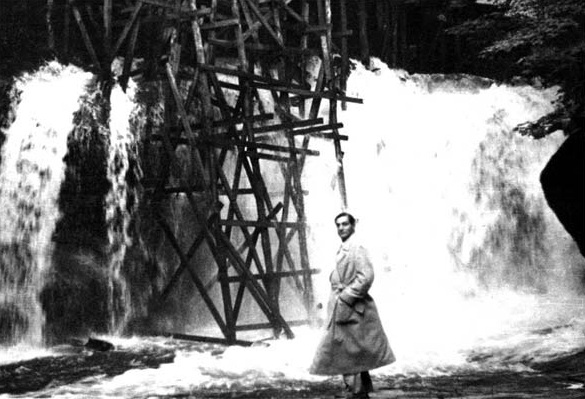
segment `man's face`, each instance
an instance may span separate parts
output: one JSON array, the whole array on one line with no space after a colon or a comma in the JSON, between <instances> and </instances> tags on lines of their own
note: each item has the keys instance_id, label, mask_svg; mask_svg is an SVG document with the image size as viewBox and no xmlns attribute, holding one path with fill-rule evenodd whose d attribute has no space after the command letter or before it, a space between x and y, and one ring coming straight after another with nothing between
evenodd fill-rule
<instances>
[{"instance_id":1,"label":"man's face","mask_svg":"<svg viewBox=\"0 0 585 399\"><path fill-rule=\"evenodd\" d=\"M342 241L344 241L351 236L354 232L354 225L352 225L348 217L349 216L343 215L336 219L335 222L337 229L338 234Z\"/></svg>"}]
</instances>

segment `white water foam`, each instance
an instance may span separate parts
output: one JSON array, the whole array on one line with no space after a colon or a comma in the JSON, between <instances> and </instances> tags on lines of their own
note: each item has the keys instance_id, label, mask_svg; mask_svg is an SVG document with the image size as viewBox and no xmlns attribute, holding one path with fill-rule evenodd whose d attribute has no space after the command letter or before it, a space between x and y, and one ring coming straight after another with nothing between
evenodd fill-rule
<instances>
[{"instance_id":1,"label":"white water foam","mask_svg":"<svg viewBox=\"0 0 585 399\"><path fill-rule=\"evenodd\" d=\"M127 249L133 243L129 233L129 225L138 201L135 201L133 207L129 203L129 197L136 194L136 188L128 186L127 175L131 173L130 166L131 159L137 159L137 147L136 138L131 128L130 122L133 114L137 111L134 98L136 88L134 82L130 81L126 93L117 85L113 88L110 99L111 109L109 124L109 133L107 168L107 177L111 186L105 198L105 215L109 245L109 273L108 302L110 309L110 323L109 330L113 333L120 333L131 316L131 302L130 295L125 278L122 273L122 268Z\"/></svg>"},{"instance_id":2,"label":"white water foam","mask_svg":"<svg viewBox=\"0 0 585 399\"><path fill-rule=\"evenodd\" d=\"M16 118L10 127L4 131L6 139L2 149L2 164L0 168L0 221L1 279L0 307L15 309L14 323L21 325L13 328L13 339L34 346L41 344L44 317L38 297L43 284L43 274L49 269L52 250L52 235L59 216L58 196L65 170L63 159L67 151L67 138L73 127L73 113L79 109L79 99L92 75L74 67L66 67L56 62L51 62L35 73L25 74L16 81L15 88L20 103L14 105Z\"/></svg>"}]
</instances>

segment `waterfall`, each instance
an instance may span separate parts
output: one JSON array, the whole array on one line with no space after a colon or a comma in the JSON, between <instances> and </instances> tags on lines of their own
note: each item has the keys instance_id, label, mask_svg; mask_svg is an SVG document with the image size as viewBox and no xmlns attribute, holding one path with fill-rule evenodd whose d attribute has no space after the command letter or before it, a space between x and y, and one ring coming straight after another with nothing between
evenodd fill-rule
<instances>
[{"instance_id":1,"label":"waterfall","mask_svg":"<svg viewBox=\"0 0 585 399\"><path fill-rule=\"evenodd\" d=\"M339 119L345 126L341 133L350 136L342 145L350 211L358 218L357 233L372 252L376 276L372 292L398 362L374 371L376 375L465 375L466 371L527 370L527 363L559 357L585 348L585 299L578 284L584 264L576 246L545 203L538 181L540 171L565 138L560 131L538 140L516 134L513 129L517 124L534 120L552 111L559 92L554 88L500 85L474 76L410 75L375 61L369 71L357 63L348 81L348 95L363 98L364 105L348 104L347 112L339 109ZM271 341L247 348L235 346L218 351L208 344L182 344L175 340L165 341L161 345L177 345L176 361L157 368L136 369L117 377L85 379L75 384L47 388L44 396L81 397L179 396L207 390L240 391L263 389L301 389L324 380L307 373L320 333L310 328L295 330L296 339ZM107 196L109 237L112 303L127 296L118 291L123 284L117 280L124 254L128 255L128 225L135 203L132 186L122 176L132 173L135 145L126 120L131 116L130 131L138 130L143 120L162 119L161 112L135 114L127 96L113 93L107 156L111 191ZM303 176L310 241L311 265L324 271L315 277L316 299L323 302L329 294L329 274L339 242L332 219L341 209L336 183L337 167L332 142L312 138L310 148L320 150L320 157L308 157ZM181 201L176 201L176 219L192 229L193 223ZM148 343L148 338L112 339L132 349ZM192 233L181 225L177 229L191 243ZM4 177L5 157L18 151L4 147L2 171ZM190 301L180 310L193 311ZM162 240L156 235L151 241L157 246Z\"/></svg>"},{"instance_id":2,"label":"waterfall","mask_svg":"<svg viewBox=\"0 0 585 399\"><path fill-rule=\"evenodd\" d=\"M357 233L371 250L376 269L376 278L372 290L399 361L394 367L430 367L429 363L465 362L465 353L491 334L504 334L520 325L555 325L559 314L566 316L569 324L584 317L572 303L582 303L578 287L583 267L583 260L570 236L564 230L546 203L539 184L539 174L565 137L560 131L539 140L513 133L513 127L526 121L533 121L553 111L558 89L500 85L485 79L469 76L410 75L375 60L370 71L358 64L348 80L348 95L363 98L364 105L348 104L347 111L338 111L349 141L342 143L349 209L358 218ZM329 291L328 276L338 241L332 219L341 209L335 176L336 167L332 144L314 139L310 147L321 151L321 156L309 159L304 172L305 187L310 193L306 201L312 244L311 263L325 270L315 281L317 297L324 301ZM575 346L564 341L556 349Z\"/></svg>"},{"instance_id":3,"label":"waterfall","mask_svg":"<svg viewBox=\"0 0 585 399\"><path fill-rule=\"evenodd\" d=\"M137 160L136 139L131 125L132 115L137 112L134 100L134 85L131 81L125 94L119 86L115 86L110 96L111 108L109 126L109 139L107 151L107 178L111 186L105 198L105 221L107 229L108 243L109 270L108 303L110 316L109 329L110 333L120 333L131 315L131 301L130 292L125 278L121 272L127 249L133 243L129 233L129 225L136 206L137 189L128 185L128 174L133 173L130 163Z\"/></svg>"},{"instance_id":4,"label":"waterfall","mask_svg":"<svg viewBox=\"0 0 585 399\"><path fill-rule=\"evenodd\" d=\"M39 301L39 294L43 284L43 275L51 267L52 235L60 215L58 204L58 195L64 176L64 157L67 151L67 138L73 127L73 115L79 107L79 99L91 76L77 68L64 66L52 61L35 73L25 74L16 80L13 90L13 112L16 116L12 124L2 132L7 137L2 148L0 171L0 293L0 318L2 324L0 341L14 341L36 346L41 344L44 320L43 310Z\"/></svg>"}]
</instances>

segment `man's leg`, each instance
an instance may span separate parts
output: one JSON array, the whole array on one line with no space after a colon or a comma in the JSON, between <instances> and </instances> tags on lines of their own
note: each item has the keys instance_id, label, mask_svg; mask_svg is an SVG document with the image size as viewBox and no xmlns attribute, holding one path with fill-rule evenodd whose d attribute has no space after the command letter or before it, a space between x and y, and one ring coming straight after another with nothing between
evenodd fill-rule
<instances>
[{"instance_id":1,"label":"man's leg","mask_svg":"<svg viewBox=\"0 0 585 399\"><path fill-rule=\"evenodd\" d=\"M368 371L364 371L360 373L360 378L359 378L361 385L359 393L360 392L364 392L366 393L373 392L373 383L370 375Z\"/></svg>"},{"instance_id":2,"label":"man's leg","mask_svg":"<svg viewBox=\"0 0 585 399\"><path fill-rule=\"evenodd\" d=\"M343 378L347 392L347 397L356 398L368 398L368 393L373 391L373 386L371 378L367 370L361 373L353 374L344 374Z\"/></svg>"},{"instance_id":3,"label":"man's leg","mask_svg":"<svg viewBox=\"0 0 585 399\"><path fill-rule=\"evenodd\" d=\"M340 393L335 395L336 398L346 398L351 397L353 390L355 384L356 376L355 374L343 374L342 377L343 377L344 387L343 391Z\"/></svg>"},{"instance_id":4,"label":"man's leg","mask_svg":"<svg viewBox=\"0 0 585 399\"><path fill-rule=\"evenodd\" d=\"M345 388L348 392L352 392L355 386L357 380L356 376L358 375L356 374L343 374L343 380L345 384Z\"/></svg>"}]
</instances>

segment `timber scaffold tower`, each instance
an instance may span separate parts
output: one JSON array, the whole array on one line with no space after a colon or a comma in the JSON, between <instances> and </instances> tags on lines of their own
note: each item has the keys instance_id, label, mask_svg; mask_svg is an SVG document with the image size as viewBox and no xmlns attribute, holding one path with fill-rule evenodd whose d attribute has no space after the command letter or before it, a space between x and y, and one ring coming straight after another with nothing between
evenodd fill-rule
<instances>
[{"instance_id":1,"label":"timber scaffold tower","mask_svg":"<svg viewBox=\"0 0 585 399\"><path fill-rule=\"evenodd\" d=\"M164 302L182 276L190 278L228 343L237 343L237 331L267 328L293 338L292 326L309 320L285 320L280 311L281 279L291 278L309 315L314 307L312 275L317 272L309 263L307 228L301 177L307 156L316 156L320 153L309 148L311 140L329 140L336 158L338 186L340 193L339 209L347 206L341 144L348 137L338 134L343 125L337 119L337 105L361 100L345 96L346 79L349 73L348 38L352 33L349 27L345 0L292 0L156 0L118 1L48 0L47 11L50 44L66 54L73 52L73 37L79 34L86 59L107 84L113 80L112 63L118 58L121 70L116 77L124 89L131 78L158 82L164 94L164 123L161 131L147 137L142 146L154 148L164 154L165 164L157 170L144 173L155 177L142 182L153 205L170 195L183 194L195 216L199 231L189 247L182 247L163 211L155 212L157 221L177 255L179 261L159 300ZM217 276L210 284L220 284L221 302L209 295L210 286L189 265L195 254L205 246L212 255ZM267 320L263 323L241 325L238 321L246 290ZM176 150L182 146L189 148L191 174L177 172L182 166ZM307 62L314 62L319 59L315 83L308 84ZM272 175L268 183L265 170L279 170L280 189L275 189ZM261 100L262 93L272 98L274 111L266 113ZM328 118L319 118L321 108L328 109ZM225 165L228 158L236 160L235 164ZM236 94L227 99L226 90ZM366 26L360 25L360 35Z\"/></svg>"}]
</instances>

